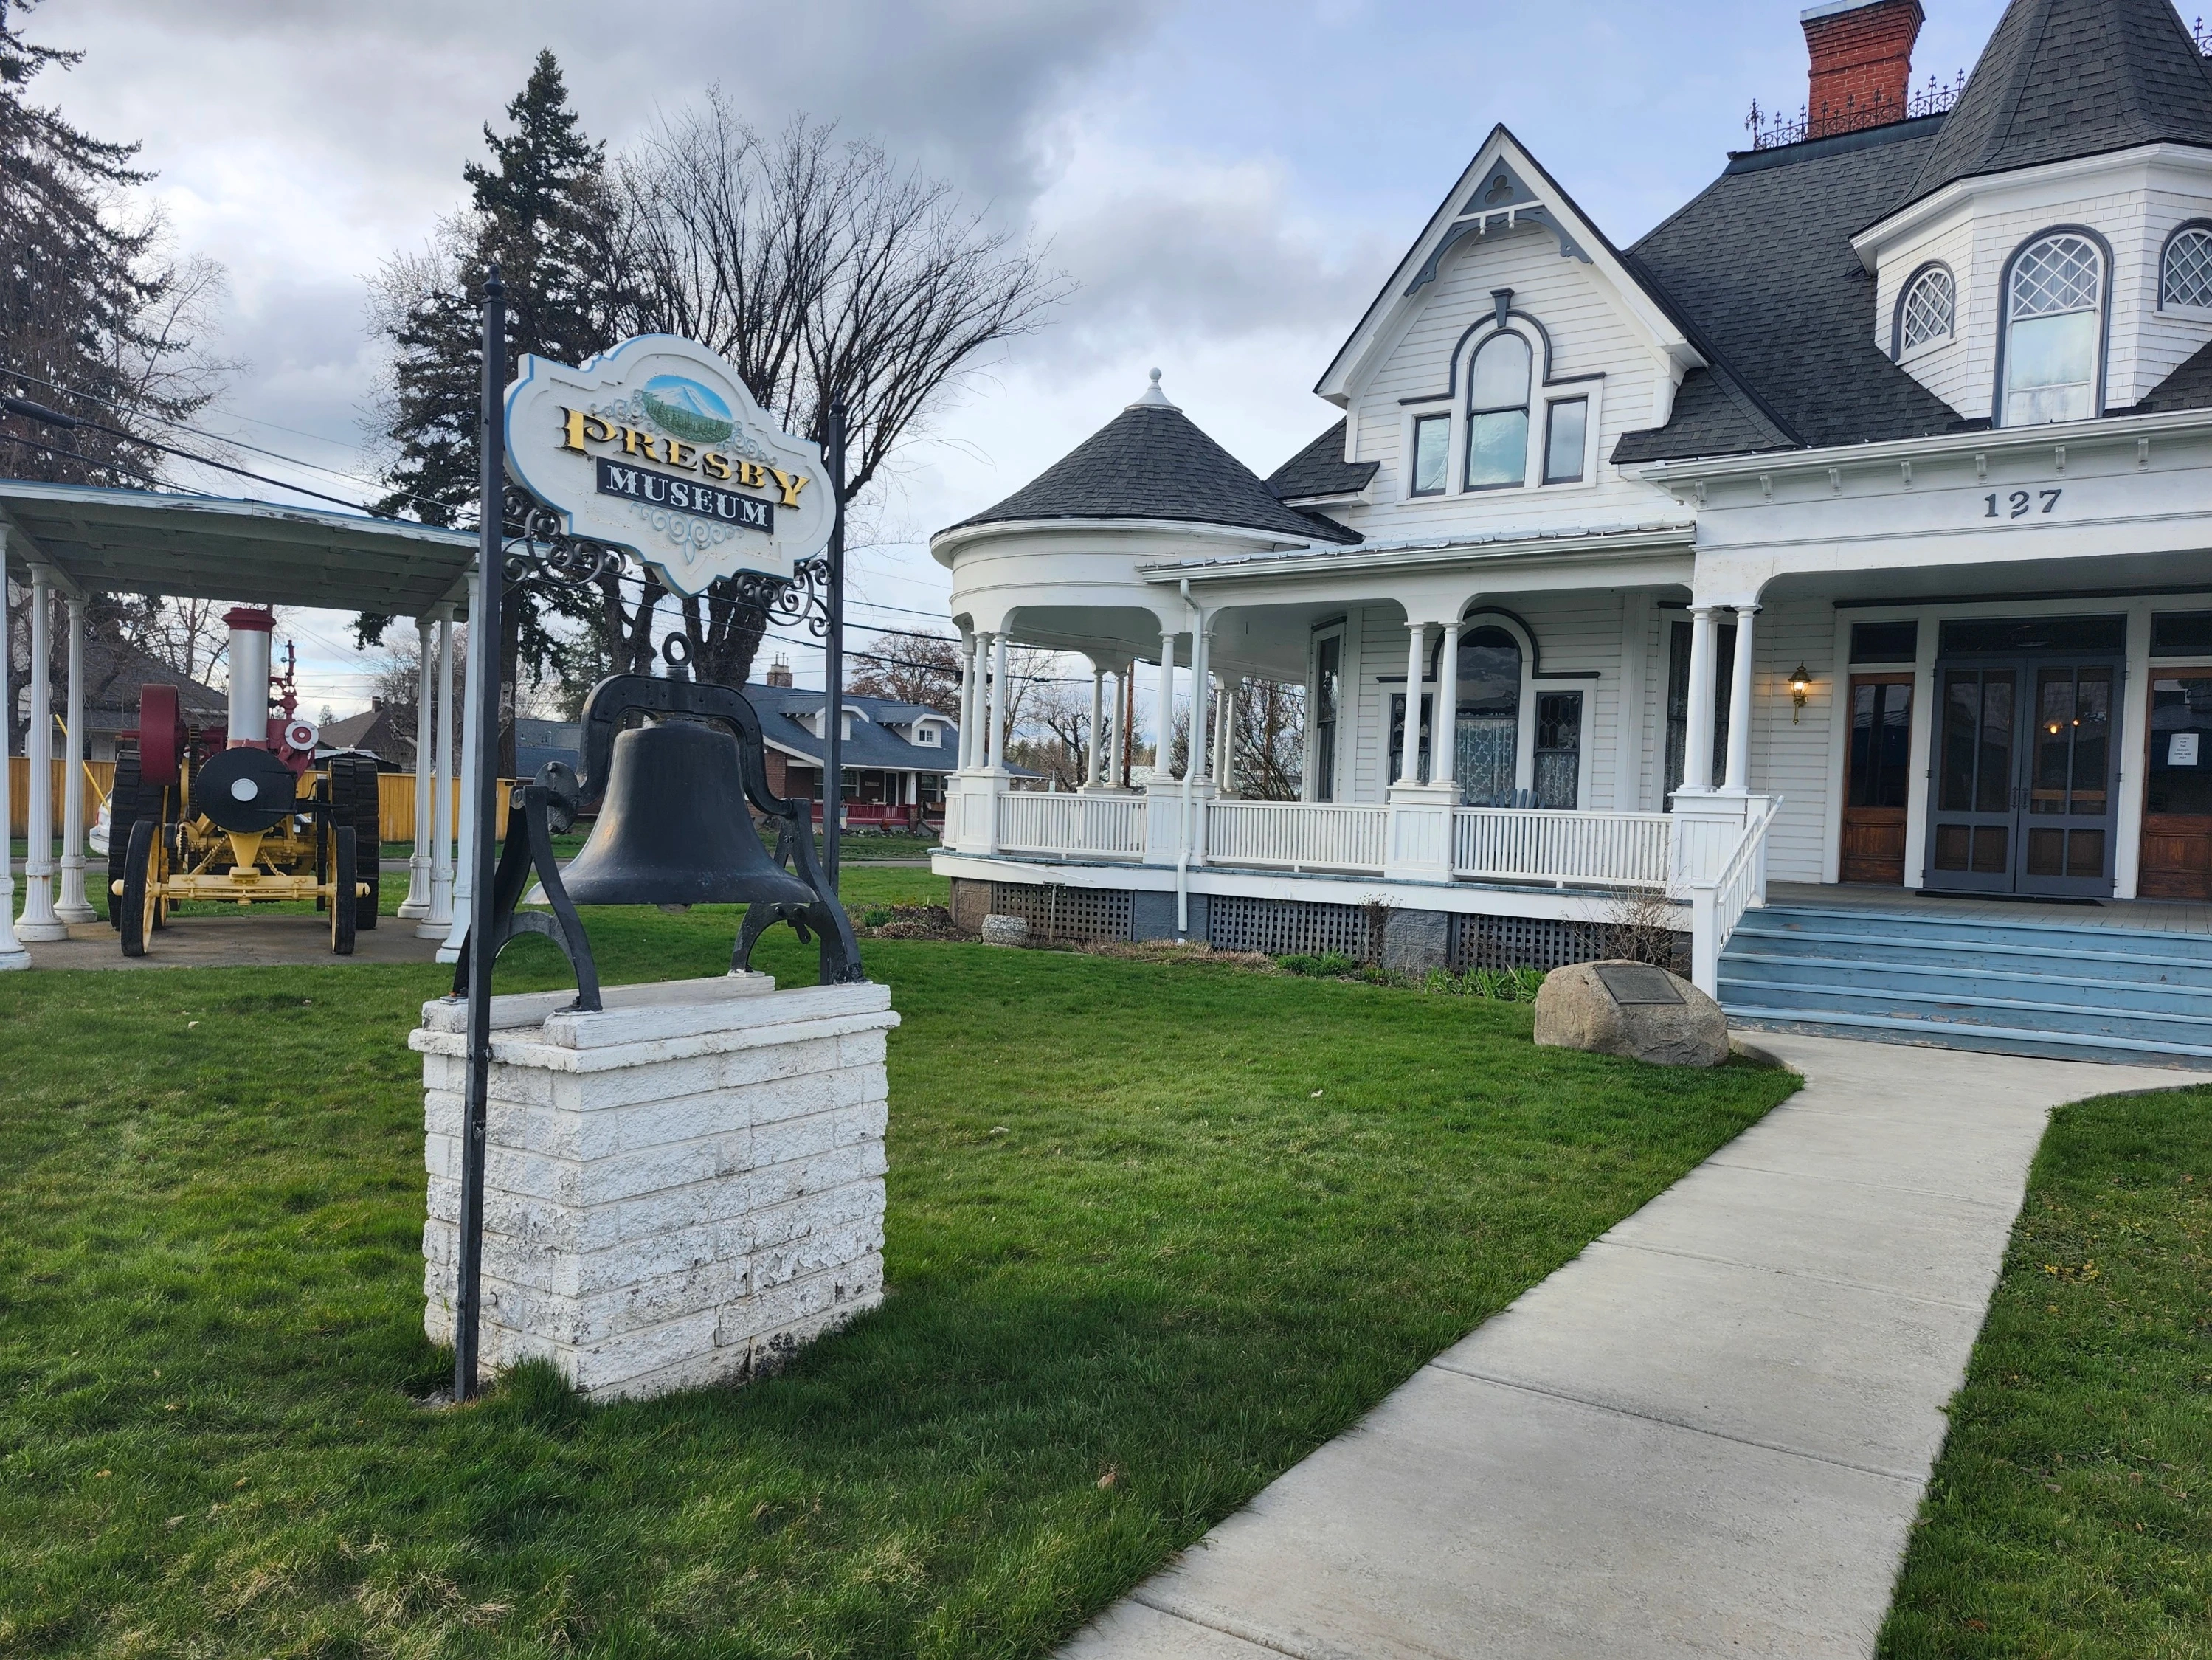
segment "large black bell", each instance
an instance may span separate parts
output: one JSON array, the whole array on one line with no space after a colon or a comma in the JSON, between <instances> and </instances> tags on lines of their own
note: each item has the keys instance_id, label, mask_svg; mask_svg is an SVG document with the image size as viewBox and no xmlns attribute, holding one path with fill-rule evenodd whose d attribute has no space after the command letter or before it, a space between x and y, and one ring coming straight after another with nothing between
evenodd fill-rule
<instances>
[{"instance_id":1,"label":"large black bell","mask_svg":"<svg viewBox=\"0 0 2212 1660\"><path fill-rule=\"evenodd\" d=\"M665 721L621 732L613 739L608 781L593 829L583 848L561 874L569 898L579 905L624 904L779 903L805 908L817 900L811 886L776 866L764 848L746 806L737 740L720 727L686 721Z\"/></svg>"}]
</instances>

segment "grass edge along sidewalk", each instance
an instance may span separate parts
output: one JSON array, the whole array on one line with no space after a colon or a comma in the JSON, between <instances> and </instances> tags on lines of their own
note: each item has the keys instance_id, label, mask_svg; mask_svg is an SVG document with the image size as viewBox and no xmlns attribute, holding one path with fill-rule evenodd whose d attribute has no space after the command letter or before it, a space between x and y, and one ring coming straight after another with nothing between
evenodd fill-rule
<instances>
[{"instance_id":1,"label":"grass edge along sidewalk","mask_svg":"<svg viewBox=\"0 0 2212 1660\"><path fill-rule=\"evenodd\" d=\"M2212 1085L2162 1094L2104 1097L2056 1109L2037 1158L2003 1269L1915 1529L1879 1651L1885 1660L2029 1655L2145 1660L2212 1654Z\"/></svg>"},{"instance_id":2,"label":"grass edge along sidewalk","mask_svg":"<svg viewBox=\"0 0 2212 1660\"><path fill-rule=\"evenodd\" d=\"M641 1404L585 1408L545 1372L526 1371L468 1412L422 1410L446 1363L421 1337L421 1122L416 1063L400 1040L441 974L408 966L13 976L0 986L0 1654L477 1654L1039 1655L1482 1320L1763 1115L1796 1080L1741 1065L1696 1074L1532 1046L1527 1006L1211 966L886 941L869 955L908 1022L893 1037L888 1304L769 1381ZM596 912L590 924L611 980L720 972L734 920L727 910ZM765 965L805 984L811 956L778 935ZM553 981L542 960L518 963L514 987Z\"/></svg>"}]
</instances>

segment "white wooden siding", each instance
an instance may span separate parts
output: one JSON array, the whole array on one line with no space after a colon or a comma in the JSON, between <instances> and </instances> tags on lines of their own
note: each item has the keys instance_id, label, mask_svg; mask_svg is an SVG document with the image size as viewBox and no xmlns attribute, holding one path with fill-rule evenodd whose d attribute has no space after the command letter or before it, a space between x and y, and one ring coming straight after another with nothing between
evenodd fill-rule
<instances>
[{"instance_id":1,"label":"white wooden siding","mask_svg":"<svg viewBox=\"0 0 2212 1660\"><path fill-rule=\"evenodd\" d=\"M1753 661L1754 687L1749 779L1753 791L1786 798L1769 840L1769 873L1771 879L1812 882L1822 880L1824 837L1829 807L1831 709L1838 683L1833 607L1824 600L1785 600L1759 612L1754 632ZM1801 664L1809 672L1811 688L1801 718L1793 722L1789 678Z\"/></svg>"}]
</instances>

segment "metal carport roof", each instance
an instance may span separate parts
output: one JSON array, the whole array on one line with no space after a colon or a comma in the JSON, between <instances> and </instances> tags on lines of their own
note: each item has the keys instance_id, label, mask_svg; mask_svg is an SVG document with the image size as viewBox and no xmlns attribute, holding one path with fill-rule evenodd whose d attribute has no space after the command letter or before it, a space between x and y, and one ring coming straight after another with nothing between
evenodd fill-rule
<instances>
[{"instance_id":1,"label":"metal carport roof","mask_svg":"<svg viewBox=\"0 0 2212 1660\"><path fill-rule=\"evenodd\" d=\"M468 577L478 550L477 535L405 521L238 499L0 479L0 531L6 532L8 559L46 569L64 588L133 593L418 617L447 602L466 615Z\"/></svg>"}]
</instances>

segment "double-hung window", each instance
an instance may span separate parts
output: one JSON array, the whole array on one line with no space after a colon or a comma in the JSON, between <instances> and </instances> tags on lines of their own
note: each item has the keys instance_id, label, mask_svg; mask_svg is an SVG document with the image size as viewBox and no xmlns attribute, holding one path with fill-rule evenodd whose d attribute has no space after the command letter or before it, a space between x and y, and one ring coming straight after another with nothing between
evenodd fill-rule
<instances>
[{"instance_id":1,"label":"double-hung window","mask_svg":"<svg viewBox=\"0 0 2212 1660\"><path fill-rule=\"evenodd\" d=\"M1497 334L1477 351L1469 374L1468 424L1465 485L1469 490L1522 487L1527 481L1532 357L1528 344L1518 335L1509 331Z\"/></svg>"},{"instance_id":2,"label":"double-hung window","mask_svg":"<svg viewBox=\"0 0 2212 1660\"><path fill-rule=\"evenodd\" d=\"M2095 416L2104 273L2101 250L2085 235L2062 233L2045 237L2029 246L2015 262L2008 286L2002 425L2008 428L2088 419Z\"/></svg>"}]
</instances>

